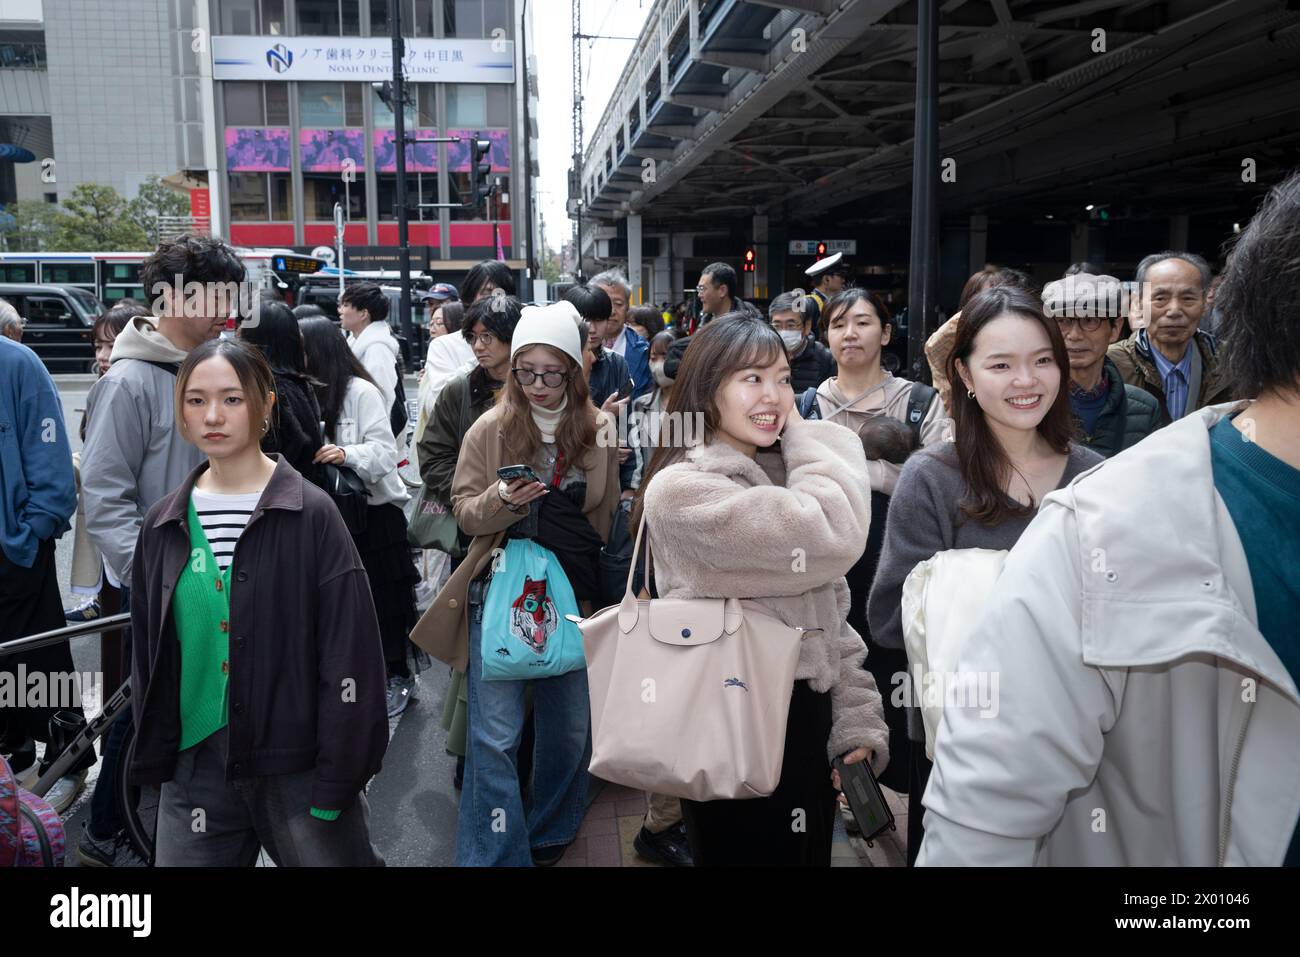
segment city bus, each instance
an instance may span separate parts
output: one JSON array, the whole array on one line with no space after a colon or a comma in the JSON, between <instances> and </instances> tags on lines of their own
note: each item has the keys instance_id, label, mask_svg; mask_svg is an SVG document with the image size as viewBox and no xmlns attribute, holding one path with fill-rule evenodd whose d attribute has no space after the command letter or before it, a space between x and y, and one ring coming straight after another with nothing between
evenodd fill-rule
<instances>
[{"instance_id":1,"label":"city bus","mask_svg":"<svg viewBox=\"0 0 1300 957\"><path fill-rule=\"evenodd\" d=\"M151 252L2 252L0 256L0 283L51 284L82 289L109 306L124 298L133 298L148 304L150 299L140 282L140 266ZM285 249L250 248L235 248L248 270L247 280L259 286L285 288L291 279L318 271L326 262Z\"/></svg>"}]
</instances>

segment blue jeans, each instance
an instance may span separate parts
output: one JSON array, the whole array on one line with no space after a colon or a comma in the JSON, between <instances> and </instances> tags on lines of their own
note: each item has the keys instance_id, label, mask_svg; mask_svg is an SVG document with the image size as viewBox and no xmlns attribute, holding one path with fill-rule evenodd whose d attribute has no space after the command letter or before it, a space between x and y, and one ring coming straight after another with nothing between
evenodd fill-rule
<instances>
[{"instance_id":1,"label":"blue jeans","mask_svg":"<svg viewBox=\"0 0 1300 957\"><path fill-rule=\"evenodd\" d=\"M483 681L480 646L482 605L471 603L469 627L468 714L467 755L458 822L456 866L532 866L531 850L572 843L584 815L590 757L590 717L587 678L585 668L556 677L526 681ZM522 800L516 758L525 716L525 685L532 685L535 737L532 786L528 808Z\"/></svg>"}]
</instances>

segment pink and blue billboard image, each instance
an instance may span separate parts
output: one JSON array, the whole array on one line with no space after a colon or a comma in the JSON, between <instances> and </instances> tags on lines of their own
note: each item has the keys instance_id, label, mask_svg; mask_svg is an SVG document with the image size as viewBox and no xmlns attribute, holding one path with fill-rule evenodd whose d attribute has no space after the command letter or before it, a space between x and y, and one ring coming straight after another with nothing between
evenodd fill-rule
<instances>
[{"instance_id":1,"label":"pink and blue billboard image","mask_svg":"<svg viewBox=\"0 0 1300 957\"><path fill-rule=\"evenodd\" d=\"M394 129L375 129L373 133L375 167L378 172L396 172L396 145ZM406 145L406 167L408 172L436 172L438 168L438 143L417 143ZM438 136L437 129L426 128L408 131L408 136L417 139L430 139ZM448 144L450 149L455 144Z\"/></svg>"},{"instance_id":2,"label":"pink and blue billboard image","mask_svg":"<svg viewBox=\"0 0 1300 957\"><path fill-rule=\"evenodd\" d=\"M350 159L353 164L352 169L359 171L365 168L364 131L359 129L301 129L299 135L299 144L303 172L339 172L343 170L345 161Z\"/></svg>"},{"instance_id":3,"label":"pink and blue billboard image","mask_svg":"<svg viewBox=\"0 0 1300 957\"><path fill-rule=\"evenodd\" d=\"M492 144L489 155L493 172L505 172L510 170L510 147L509 132L505 130L490 130L481 132L480 138L489 140ZM448 155L449 169L454 172L468 172L470 164L469 155L469 139L475 136L476 130L452 130L447 135L462 138L457 142L448 144Z\"/></svg>"},{"instance_id":4,"label":"pink and blue billboard image","mask_svg":"<svg viewBox=\"0 0 1300 957\"><path fill-rule=\"evenodd\" d=\"M252 128L230 127L225 130L225 139L227 167L230 172L275 172L291 170L290 133L289 128Z\"/></svg>"}]
</instances>

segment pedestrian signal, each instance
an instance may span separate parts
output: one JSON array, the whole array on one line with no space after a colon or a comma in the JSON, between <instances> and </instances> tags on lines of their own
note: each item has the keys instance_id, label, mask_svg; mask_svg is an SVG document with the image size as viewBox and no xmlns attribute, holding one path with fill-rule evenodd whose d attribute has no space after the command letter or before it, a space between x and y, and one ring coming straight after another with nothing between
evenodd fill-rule
<instances>
[{"instance_id":1,"label":"pedestrian signal","mask_svg":"<svg viewBox=\"0 0 1300 957\"><path fill-rule=\"evenodd\" d=\"M816 252L816 260L819 261L827 255L827 244L823 241L817 243Z\"/></svg>"},{"instance_id":2,"label":"pedestrian signal","mask_svg":"<svg viewBox=\"0 0 1300 957\"><path fill-rule=\"evenodd\" d=\"M745 251L743 270L745 272L756 272L756 261L755 252L752 248Z\"/></svg>"}]
</instances>

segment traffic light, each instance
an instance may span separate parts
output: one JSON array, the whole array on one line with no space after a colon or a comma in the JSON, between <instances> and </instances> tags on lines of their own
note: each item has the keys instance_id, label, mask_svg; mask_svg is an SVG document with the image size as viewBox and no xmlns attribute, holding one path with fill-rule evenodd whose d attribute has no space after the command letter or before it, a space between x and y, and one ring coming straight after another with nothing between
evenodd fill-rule
<instances>
[{"instance_id":1,"label":"traffic light","mask_svg":"<svg viewBox=\"0 0 1300 957\"><path fill-rule=\"evenodd\" d=\"M756 259L754 249L751 248L746 250L744 257L743 272L756 272Z\"/></svg>"},{"instance_id":2,"label":"traffic light","mask_svg":"<svg viewBox=\"0 0 1300 957\"><path fill-rule=\"evenodd\" d=\"M819 241L816 248L816 261L819 261L827 255L827 244L823 241Z\"/></svg>"},{"instance_id":3,"label":"traffic light","mask_svg":"<svg viewBox=\"0 0 1300 957\"><path fill-rule=\"evenodd\" d=\"M470 185L468 205L476 209L484 205L491 191L490 177L491 169L490 149L492 144L490 140L480 138L478 133L470 141Z\"/></svg>"}]
</instances>

